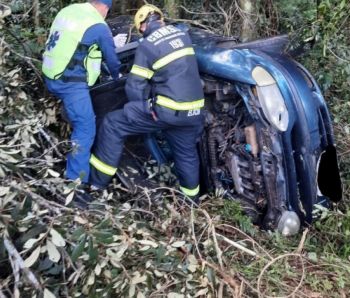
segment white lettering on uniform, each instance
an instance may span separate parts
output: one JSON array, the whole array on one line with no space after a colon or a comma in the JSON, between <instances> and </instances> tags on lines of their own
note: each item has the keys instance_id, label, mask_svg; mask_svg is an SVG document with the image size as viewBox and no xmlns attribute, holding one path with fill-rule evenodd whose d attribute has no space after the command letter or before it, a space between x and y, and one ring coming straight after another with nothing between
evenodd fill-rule
<instances>
[{"instance_id":1,"label":"white lettering on uniform","mask_svg":"<svg viewBox=\"0 0 350 298\"><path fill-rule=\"evenodd\" d=\"M200 109L196 109L192 110L189 110L187 115L188 117L200 115Z\"/></svg>"},{"instance_id":2,"label":"white lettering on uniform","mask_svg":"<svg viewBox=\"0 0 350 298\"><path fill-rule=\"evenodd\" d=\"M156 31L153 33L154 35L157 39L163 37L163 35L158 31Z\"/></svg>"},{"instance_id":3,"label":"white lettering on uniform","mask_svg":"<svg viewBox=\"0 0 350 298\"><path fill-rule=\"evenodd\" d=\"M147 37L147 40L150 42L155 42L156 40L168 35L174 33L182 31L173 26L170 25L165 27L160 28L156 31L151 34L151 35Z\"/></svg>"},{"instance_id":4,"label":"white lettering on uniform","mask_svg":"<svg viewBox=\"0 0 350 298\"><path fill-rule=\"evenodd\" d=\"M178 39L173 40L169 42L170 46L174 49L176 49L180 48L184 46L184 44L182 40L178 38Z\"/></svg>"},{"instance_id":5,"label":"white lettering on uniform","mask_svg":"<svg viewBox=\"0 0 350 298\"><path fill-rule=\"evenodd\" d=\"M165 27L163 27L157 30L161 33L161 34L165 36L166 35L170 34L171 32Z\"/></svg>"},{"instance_id":6,"label":"white lettering on uniform","mask_svg":"<svg viewBox=\"0 0 350 298\"><path fill-rule=\"evenodd\" d=\"M148 37L147 36L147 40L150 42L154 42L156 40L155 36L151 35Z\"/></svg>"}]
</instances>

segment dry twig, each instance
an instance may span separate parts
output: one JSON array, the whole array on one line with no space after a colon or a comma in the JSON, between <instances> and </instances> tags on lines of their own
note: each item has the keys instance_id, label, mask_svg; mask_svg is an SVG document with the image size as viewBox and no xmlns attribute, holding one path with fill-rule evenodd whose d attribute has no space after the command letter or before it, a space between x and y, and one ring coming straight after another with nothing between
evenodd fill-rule
<instances>
[{"instance_id":1,"label":"dry twig","mask_svg":"<svg viewBox=\"0 0 350 298\"><path fill-rule=\"evenodd\" d=\"M235 294L235 297L239 297L239 292L240 286L235 279L216 266L210 263L206 262L204 264L211 268L220 275L223 279L223 281L233 289Z\"/></svg>"},{"instance_id":2,"label":"dry twig","mask_svg":"<svg viewBox=\"0 0 350 298\"><path fill-rule=\"evenodd\" d=\"M191 223L192 237L193 241L194 239L196 250L200 259L201 263L203 263L203 259L199 248L197 239L195 231L194 220L194 212L192 207L191 212Z\"/></svg>"},{"instance_id":3,"label":"dry twig","mask_svg":"<svg viewBox=\"0 0 350 298\"><path fill-rule=\"evenodd\" d=\"M220 234L218 234L216 235L224 241L238 249L239 249L248 254L255 257L260 257L258 258L262 257L255 252L247 248L236 242L235 242Z\"/></svg>"},{"instance_id":4,"label":"dry twig","mask_svg":"<svg viewBox=\"0 0 350 298\"><path fill-rule=\"evenodd\" d=\"M307 235L309 231L309 228L306 228L303 232L303 234L299 243L298 247L296 251L296 253L300 254L302 252L306 238Z\"/></svg>"},{"instance_id":5,"label":"dry twig","mask_svg":"<svg viewBox=\"0 0 350 298\"><path fill-rule=\"evenodd\" d=\"M15 277L14 292L19 294L18 285L20 281L20 272L23 272L24 275L30 284L37 290L42 291L42 287L41 285L35 276L31 271L31 270L26 267L25 266L24 261L11 241L6 235L4 238L4 245L8 253L10 262L12 266L14 277Z\"/></svg>"}]
</instances>

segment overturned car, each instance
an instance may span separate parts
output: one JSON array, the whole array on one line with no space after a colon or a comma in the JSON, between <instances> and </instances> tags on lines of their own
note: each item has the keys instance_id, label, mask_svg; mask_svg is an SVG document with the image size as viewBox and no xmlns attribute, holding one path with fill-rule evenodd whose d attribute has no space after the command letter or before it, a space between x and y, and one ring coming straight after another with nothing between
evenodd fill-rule
<instances>
[{"instance_id":1,"label":"overturned car","mask_svg":"<svg viewBox=\"0 0 350 298\"><path fill-rule=\"evenodd\" d=\"M300 225L312 223L314 204L322 204L328 206L330 202L337 202L341 199L342 193L332 126L328 110L317 83L307 70L284 51L288 42L288 36L282 36L246 43L239 43L236 39L218 36L196 28L191 28L179 23L183 30L188 30L193 41L206 99L206 125L198 146L201 162L201 192L224 191L226 198L237 200L253 221L268 229L278 229L286 235L294 233L299 230ZM130 36L125 25L125 19L118 17L109 22L114 35L128 36L129 42L116 50L122 63L123 76L117 81L109 80L107 70L102 76L99 83L90 89L98 122L108 111L122 107L126 100L124 89L127 74L131 68L138 41ZM146 137L145 146L158 163L165 163L169 158L169 152L164 152L165 144L159 144L159 135Z\"/></svg>"}]
</instances>

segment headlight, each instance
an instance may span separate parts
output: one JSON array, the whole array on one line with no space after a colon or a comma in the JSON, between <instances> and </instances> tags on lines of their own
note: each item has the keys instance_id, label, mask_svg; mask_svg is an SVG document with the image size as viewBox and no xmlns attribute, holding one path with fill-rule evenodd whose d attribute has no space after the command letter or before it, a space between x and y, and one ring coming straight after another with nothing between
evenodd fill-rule
<instances>
[{"instance_id":1,"label":"headlight","mask_svg":"<svg viewBox=\"0 0 350 298\"><path fill-rule=\"evenodd\" d=\"M300 228L300 220L296 212L292 211L284 211L278 223L278 231L283 234L282 235L286 236L290 236L294 235L298 233Z\"/></svg>"},{"instance_id":2,"label":"headlight","mask_svg":"<svg viewBox=\"0 0 350 298\"><path fill-rule=\"evenodd\" d=\"M253 69L252 75L257 84L257 90L258 98L264 114L267 120L277 129L281 131L286 131L288 127L289 119L288 111L285 104L284 100L275 80L264 68L258 66Z\"/></svg>"}]
</instances>

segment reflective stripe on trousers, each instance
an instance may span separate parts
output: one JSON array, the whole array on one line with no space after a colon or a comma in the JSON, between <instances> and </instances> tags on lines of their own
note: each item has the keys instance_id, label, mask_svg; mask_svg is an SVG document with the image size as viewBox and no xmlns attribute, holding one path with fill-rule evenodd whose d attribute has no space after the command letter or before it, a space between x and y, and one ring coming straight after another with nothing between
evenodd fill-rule
<instances>
[{"instance_id":1,"label":"reflective stripe on trousers","mask_svg":"<svg viewBox=\"0 0 350 298\"><path fill-rule=\"evenodd\" d=\"M191 189L180 186L180 190L186 195L190 197L195 196L199 193L200 188L199 185L196 187L197 188Z\"/></svg>"},{"instance_id":2,"label":"reflective stripe on trousers","mask_svg":"<svg viewBox=\"0 0 350 298\"><path fill-rule=\"evenodd\" d=\"M117 168L115 167L113 167L105 163L99 159L93 154L91 154L90 163L93 166L98 170L103 173L110 176L114 176L117 170Z\"/></svg>"}]
</instances>

